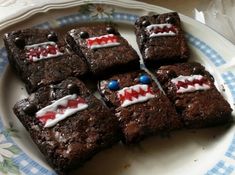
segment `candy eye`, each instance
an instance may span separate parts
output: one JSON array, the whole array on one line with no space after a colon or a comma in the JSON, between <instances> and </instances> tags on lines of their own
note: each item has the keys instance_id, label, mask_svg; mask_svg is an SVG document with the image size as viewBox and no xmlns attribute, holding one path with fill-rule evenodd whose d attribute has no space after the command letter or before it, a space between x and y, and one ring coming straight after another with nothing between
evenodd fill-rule
<instances>
[{"instance_id":1,"label":"candy eye","mask_svg":"<svg viewBox=\"0 0 235 175\"><path fill-rule=\"evenodd\" d=\"M150 25L150 22L145 20L143 21L142 22L142 26L146 27Z\"/></svg>"},{"instance_id":2,"label":"candy eye","mask_svg":"<svg viewBox=\"0 0 235 175\"><path fill-rule=\"evenodd\" d=\"M25 44L25 40L21 37L16 37L14 40L15 44L20 48L24 48Z\"/></svg>"},{"instance_id":3,"label":"candy eye","mask_svg":"<svg viewBox=\"0 0 235 175\"><path fill-rule=\"evenodd\" d=\"M51 33L47 35L47 39L50 41L52 41L56 42L58 40L57 36L55 32L51 32Z\"/></svg>"},{"instance_id":4,"label":"candy eye","mask_svg":"<svg viewBox=\"0 0 235 175\"><path fill-rule=\"evenodd\" d=\"M172 17L168 17L167 19L166 17L166 22L171 24L175 24L176 23L176 19Z\"/></svg>"},{"instance_id":5,"label":"candy eye","mask_svg":"<svg viewBox=\"0 0 235 175\"><path fill-rule=\"evenodd\" d=\"M151 82L151 78L147 75L141 75L139 79L139 82L142 84L150 84Z\"/></svg>"},{"instance_id":6,"label":"candy eye","mask_svg":"<svg viewBox=\"0 0 235 175\"><path fill-rule=\"evenodd\" d=\"M119 88L119 84L117 80L111 80L108 84L108 88L111 90L118 90Z\"/></svg>"},{"instance_id":7,"label":"candy eye","mask_svg":"<svg viewBox=\"0 0 235 175\"><path fill-rule=\"evenodd\" d=\"M108 34L115 34L116 33L114 28L110 27L107 27L106 30Z\"/></svg>"},{"instance_id":8,"label":"candy eye","mask_svg":"<svg viewBox=\"0 0 235 175\"><path fill-rule=\"evenodd\" d=\"M33 104L27 104L23 109L24 112L29 115L33 115L37 110L37 106Z\"/></svg>"},{"instance_id":9,"label":"candy eye","mask_svg":"<svg viewBox=\"0 0 235 175\"><path fill-rule=\"evenodd\" d=\"M70 94L78 94L80 90L78 86L76 84L70 83L72 84L68 84L67 87L68 90Z\"/></svg>"},{"instance_id":10,"label":"candy eye","mask_svg":"<svg viewBox=\"0 0 235 175\"><path fill-rule=\"evenodd\" d=\"M80 37L83 39L90 37L89 36L88 32L84 31L83 31L79 33Z\"/></svg>"},{"instance_id":11,"label":"candy eye","mask_svg":"<svg viewBox=\"0 0 235 175\"><path fill-rule=\"evenodd\" d=\"M166 73L169 78L174 78L178 75L176 75L175 71L171 70L167 70Z\"/></svg>"},{"instance_id":12,"label":"candy eye","mask_svg":"<svg viewBox=\"0 0 235 175\"><path fill-rule=\"evenodd\" d=\"M193 74L198 74L203 75L204 73L203 69L202 69L198 67L194 67L193 70Z\"/></svg>"}]
</instances>

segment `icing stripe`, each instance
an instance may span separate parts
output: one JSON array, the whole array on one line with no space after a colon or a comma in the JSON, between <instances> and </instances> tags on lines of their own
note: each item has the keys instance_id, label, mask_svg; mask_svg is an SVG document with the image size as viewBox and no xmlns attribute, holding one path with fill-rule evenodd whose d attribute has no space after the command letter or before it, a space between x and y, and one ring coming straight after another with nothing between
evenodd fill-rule
<instances>
[{"instance_id":1,"label":"icing stripe","mask_svg":"<svg viewBox=\"0 0 235 175\"><path fill-rule=\"evenodd\" d=\"M207 80L201 75L184 76L180 75L180 76L171 80L171 81L177 88L177 93L181 93L192 92L200 90L206 90L210 89L210 86Z\"/></svg>"},{"instance_id":2,"label":"icing stripe","mask_svg":"<svg viewBox=\"0 0 235 175\"><path fill-rule=\"evenodd\" d=\"M45 124L44 127L51 127L58 123L59 121L63 120L68 117L74 114L79 111L86 109L88 106L85 102L85 100L79 97L75 94L71 95L68 95L62 98L43 108L36 113L36 116L41 122Z\"/></svg>"},{"instance_id":3,"label":"icing stripe","mask_svg":"<svg viewBox=\"0 0 235 175\"><path fill-rule=\"evenodd\" d=\"M138 84L133 86L127 87L126 87L122 89L117 92L118 97L121 103L122 108L123 107L126 107L133 104L147 101L148 100L155 97L152 90L149 85L146 85Z\"/></svg>"},{"instance_id":4,"label":"icing stripe","mask_svg":"<svg viewBox=\"0 0 235 175\"><path fill-rule=\"evenodd\" d=\"M116 46L121 44L118 42L117 41L117 36L116 36L112 34L106 34L108 35L103 35L98 37L94 37L86 39L87 44L88 48L93 49L95 49L107 47L111 47Z\"/></svg>"}]
</instances>

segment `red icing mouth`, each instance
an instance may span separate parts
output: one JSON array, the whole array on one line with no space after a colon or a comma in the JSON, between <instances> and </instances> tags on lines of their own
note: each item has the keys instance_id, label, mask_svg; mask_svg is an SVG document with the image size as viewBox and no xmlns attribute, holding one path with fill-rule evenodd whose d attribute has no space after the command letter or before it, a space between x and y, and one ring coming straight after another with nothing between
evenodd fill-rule
<instances>
[{"instance_id":1,"label":"red icing mouth","mask_svg":"<svg viewBox=\"0 0 235 175\"><path fill-rule=\"evenodd\" d=\"M146 27L147 31L150 33L150 37L165 36L173 36L177 34L177 29L174 25L166 23L164 24L152 24Z\"/></svg>"},{"instance_id":2,"label":"red icing mouth","mask_svg":"<svg viewBox=\"0 0 235 175\"><path fill-rule=\"evenodd\" d=\"M47 120L51 119L55 119L56 113L54 112L47 112L47 113L40 117L39 120L41 122L45 124Z\"/></svg>"},{"instance_id":3,"label":"red icing mouth","mask_svg":"<svg viewBox=\"0 0 235 175\"><path fill-rule=\"evenodd\" d=\"M189 86L196 86L194 85L198 84L202 86L204 84L208 84L207 80L204 78L200 79L195 79L191 81L189 80L185 80L185 82L181 81L177 81L179 82L176 84L175 84L178 89L182 87L185 88L187 88Z\"/></svg>"},{"instance_id":4,"label":"red icing mouth","mask_svg":"<svg viewBox=\"0 0 235 175\"><path fill-rule=\"evenodd\" d=\"M67 105L64 106L60 105L59 105L55 111L48 111L43 115L38 117L40 122L42 122L44 125L47 121L47 120L51 119L55 119L57 113L58 114L64 114L64 113L66 109L70 109L77 108L78 105L80 104L84 104L86 103L85 100L80 97L75 98L77 99L72 100L68 100Z\"/></svg>"},{"instance_id":5,"label":"red icing mouth","mask_svg":"<svg viewBox=\"0 0 235 175\"><path fill-rule=\"evenodd\" d=\"M177 77L172 79L171 82L175 85L177 89L177 93L194 92L194 91L203 90L207 90L211 88L211 86L210 82L206 78L201 75L198 75L184 76L181 75Z\"/></svg>"},{"instance_id":6,"label":"red icing mouth","mask_svg":"<svg viewBox=\"0 0 235 175\"><path fill-rule=\"evenodd\" d=\"M152 30L152 32L156 34L159 33L165 33L163 32L169 33L170 31L174 33L176 33L175 27L171 26L173 27L168 28L168 27L161 28L157 27Z\"/></svg>"},{"instance_id":7,"label":"red icing mouth","mask_svg":"<svg viewBox=\"0 0 235 175\"><path fill-rule=\"evenodd\" d=\"M118 37L112 34L106 34L108 35L103 35L98 37L94 37L86 39L87 45L89 48L98 47L105 47L110 44L110 45L113 44L120 44L118 43L117 43Z\"/></svg>"},{"instance_id":8,"label":"red icing mouth","mask_svg":"<svg viewBox=\"0 0 235 175\"><path fill-rule=\"evenodd\" d=\"M25 45L26 51L26 58L30 61L39 61L39 60L48 58L57 56L62 54L59 49L57 44L56 44L53 42L44 42L46 43L42 43L26 46Z\"/></svg>"},{"instance_id":9,"label":"red icing mouth","mask_svg":"<svg viewBox=\"0 0 235 175\"><path fill-rule=\"evenodd\" d=\"M122 89L118 91L118 97L121 103L121 105L125 101L127 100L132 101L139 98L140 96L144 97L148 94L150 94L154 95L154 94L150 86L148 85L136 85Z\"/></svg>"}]
</instances>

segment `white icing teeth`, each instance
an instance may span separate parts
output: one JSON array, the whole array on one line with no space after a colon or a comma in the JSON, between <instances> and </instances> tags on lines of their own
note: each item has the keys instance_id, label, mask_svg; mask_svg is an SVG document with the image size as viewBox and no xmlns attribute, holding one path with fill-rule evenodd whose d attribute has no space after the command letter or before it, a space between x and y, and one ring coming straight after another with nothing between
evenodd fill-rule
<instances>
[{"instance_id":1,"label":"white icing teeth","mask_svg":"<svg viewBox=\"0 0 235 175\"><path fill-rule=\"evenodd\" d=\"M107 47L111 47L116 46L121 44L118 42L117 41L117 36L116 36L112 34L106 34L108 35L103 35L98 37L94 37L86 39L87 45L87 47L91 49L95 49Z\"/></svg>"},{"instance_id":2,"label":"white icing teeth","mask_svg":"<svg viewBox=\"0 0 235 175\"><path fill-rule=\"evenodd\" d=\"M150 35L149 34L150 39L152 37L167 36L175 36L177 33L177 29L171 24L166 23L164 24L152 24L146 27L146 29Z\"/></svg>"},{"instance_id":3,"label":"white icing teeth","mask_svg":"<svg viewBox=\"0 0 235 175\"><path fill-rule=\"evenodd\" d=\"M117 92L118 97L121 103L121 107L126 107L133 104L147 101L148 100L155 97L155 96L150 86L148 85L142 84L138 84L133 86L127 87L126 87L122 89Z\"/></svg>"},{"instance_id":4,"label":"white icing teeth","mask_svg":"<svg viewBox=\"0 0 235 175\"><path fill-rule=\"evenodd\" d=\"M68 95L56 101L55 101L50 105L43 108L36 113L36 117L43 123L44 123L44 127L51 127L58 123L59 121L63 120L68 117L74 114L79 111L86 109L88 106L85 102L85 100L75 94L71 95Z\"/></svg>"},{"instance_id":5,"label":"white icing teeth","mask_svg":"<svg viewBox=\"0 0 235 175\"><path fill-rule=\"evenodd\" d=\"M26 45L25 47L26 51L26 56L29 61L33 61L34 62L44 59L46 59L59 56L59 55L63 55L63 53L59 51L58 45L54 42L50 42L52 41L48 42L45 42L37 44L30 45Z\"/></svg>"},{"instance_id":6,"label":"white icing teeth","mask_svg":"<svg viewBox=\"0 0 235 175\"><path fill-rule=\"evenodd\" d=\"M171 80L171 81L177 88L177 93L181 93L192 92L200 90L206 90L210 89L210 85L209 85L207 80L201 75L197 75L185 76L180 75L180 76Z\"/></svg>"}]
</instances>

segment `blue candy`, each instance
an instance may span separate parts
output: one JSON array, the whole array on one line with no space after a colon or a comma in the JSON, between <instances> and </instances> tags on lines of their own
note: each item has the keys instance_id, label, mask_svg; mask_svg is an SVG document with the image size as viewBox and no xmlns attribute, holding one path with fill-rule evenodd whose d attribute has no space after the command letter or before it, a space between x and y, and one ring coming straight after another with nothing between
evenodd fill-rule
<instances>
[{"instance_id":1,"label":"blue candy","mask_svg":"<svg viewBox=\"0 0 235 175\"><path fill-rule=\"evenodd\" d=\"M118 90L119 88L119 84L117 80L111 80L108 84L108 88L111 90Z\"/></svg>"},{"instance_id":2,"label":"blue candy","mask_svg":"<svg viewBox=\"0 0 235 175\"><path fill-rule=\"evenodd\" d=\"M151 82L151 78L147 75L141 75L139 79L139 82L142 84L150 84Z\"/></svg>"}]
</instances>

